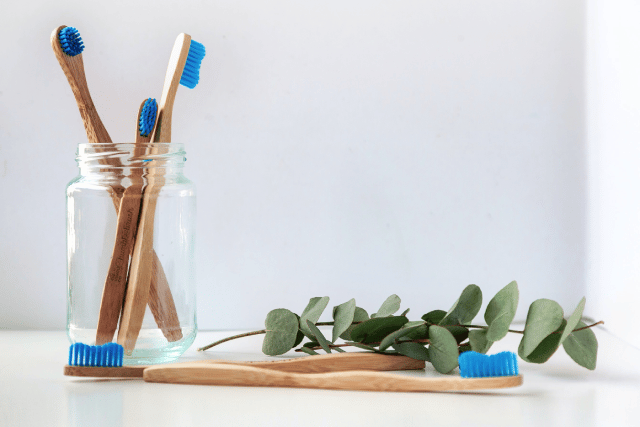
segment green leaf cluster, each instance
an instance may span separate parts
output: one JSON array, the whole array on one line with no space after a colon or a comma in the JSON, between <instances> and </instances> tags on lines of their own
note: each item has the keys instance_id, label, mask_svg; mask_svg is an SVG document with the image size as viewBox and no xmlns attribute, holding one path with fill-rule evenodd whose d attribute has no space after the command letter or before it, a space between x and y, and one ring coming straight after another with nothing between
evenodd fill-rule
<instances>
[{"instance_id":1,"label":"green leaf cluster","mask_svg":"<svg viewBox=\"0 0 640 427\"><path fill-rule=\"evenodd\" d=\"M581 320L585 302L584 297L569 317L565 319L562 307L557 302L547 299L539 299L530 304L523 332L509 329L516 313L519 297L518 284L513 281L500 290L488 303L483 316L485 325L474 325L473 321L479 313L482 305L482 293L479 287L473 284L466 287L448 311L432 310L421 316L421 320L410 321L407 317L408 309L396 316L401 306L401 299L395 294L388 297L371 316L352 299L334 307L332 311L333 322L317 322L329 303L329 297L312 297L300 316L282 307L269 312L265 321L265 329L251 334L264 332L263 352L268 355L278 355L283 354L300 345L305 337L309 340L296 350L311 354L318 354L316 350L321 350L327 353L344 351L343 347L349 346L385 354L398 354L430 362L440 373L449 373L457 367L459 353L471 350L485 354L494 343L502 339L510 332L523 334L517 353L523 361L533 363L545 363L561 345L570 357L581 366L592 370L596 368L597 342L594 332ZM324 335L318 326L332 326L330 337Z\"/></svg>"}]
</instances>

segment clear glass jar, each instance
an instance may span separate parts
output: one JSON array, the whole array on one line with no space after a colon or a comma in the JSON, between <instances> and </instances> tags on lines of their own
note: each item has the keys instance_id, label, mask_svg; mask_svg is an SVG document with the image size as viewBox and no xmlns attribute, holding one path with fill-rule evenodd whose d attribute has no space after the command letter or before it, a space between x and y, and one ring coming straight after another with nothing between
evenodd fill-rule
<instances>
[{"instance_id":1,"label":"clear glass jar","mask_svg":"<svg viewBox=\"0 0 640 427\"><path fill-rule=\"evenodd\" d=\"M193 343L197 330L194 256L196 200L194 184L183 175L185 159L184 145L177 143L110 143L90 144L78 145L77 158L80 174L67 185L67 330L70 341L94 345L113 341L125 345L125 364L148 364L168 362L177 358Z\"/></svg>"}]
</instances>

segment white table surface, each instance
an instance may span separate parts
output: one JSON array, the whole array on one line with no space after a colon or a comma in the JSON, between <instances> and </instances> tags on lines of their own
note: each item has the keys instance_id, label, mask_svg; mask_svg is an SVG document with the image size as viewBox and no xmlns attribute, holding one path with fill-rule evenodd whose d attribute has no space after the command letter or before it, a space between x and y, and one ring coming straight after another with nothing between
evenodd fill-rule
<instances>
[{"instance_id":1,"label":"white table surface","mask_svg":"<svg viewBox=\"0 0 640 427\"><path fill-rule=\"evenodd\" d=\"M0 427L22 426L137 426L338 426L342 425L449 426L640 426L640 350L611 335L602 329L596 329L599 342L598 366L594 372L577 366L561 349L544 365L534 365L520 361L520 370L524 377L524 385L517 388L483 392L441 393L400 393L271 388L198 386L148 383L138 379L108 380L65 377L61 374L67 357L69 344L64 331L0 331ZM180 361L210 358L244 360L268 360L260 351L262 336L255 336L229 342L203 353L194 351L197 347L238 332L200 332L194 344ZM495 345L490 352L517 349L518 335L511 335ZM438 375L429 364L423 375Z\"/></svg>"}]
</instances>

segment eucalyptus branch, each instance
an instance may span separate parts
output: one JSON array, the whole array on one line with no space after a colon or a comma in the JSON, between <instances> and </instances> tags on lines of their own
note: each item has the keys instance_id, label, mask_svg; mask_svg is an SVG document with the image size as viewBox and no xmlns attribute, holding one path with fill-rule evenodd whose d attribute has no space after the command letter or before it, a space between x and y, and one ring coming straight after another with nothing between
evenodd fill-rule
<instances>
[{"instance_id":1,"label":"eucalyptus branch","mask_svg":"<svg viewBox=\"0 0 640 427\"><path fill-rule=\"evenodd\" d=\"M214 342L203 347L197 349L197 351L204 351L209 349L220 344L236 339L255 335L266 334L267 330L263 328L263 330L254 331L240 334L228 337L218 341ZM315 326L333 326L335 322L317 322ZM363 322L352 322L351 325L357 325Z\"/></svg>"},{"instance_id":2,"label":"eucalyptus branch","mask_svg":"<svg viewBox=\"0 0 640 427\"><path fill-rule=\"evenodd\" d=\"M452 325L453 326L455 326L467 328L472 328L483 329L487 330L490 328L488 326L478 325L472 325L460 324ZM521 334L524 334L524 331L515 330L509 329L506 330L509 332Z\"/></svg>"},{"instance_id":3,"label":"eucalyptus branch","mask_svg":"<svg viewBox=\"0 0 640 427\"><path fill-rule=\"evenodd\" d=\"M267 330L263 328L263 330L254 331L246 333L240 334L225 338L221 340L215 342L203 347L197 349L197 351L204 351L209 349L213 347L228 341L239 338L262 334L266 334Z\"/></svg>"},{"instance_id":4,"label":"eucalyptus branch","mask_svg":"<svg viewBox=\"0 0 640 427\"><path fill-rule=\"evenodd\" d=\"M318 322L329 301L329 297L312 297L300 315L282 307L269 312L265 321L265 329L231 336L198 349L202 351L234 339L265 333L262 350L265 355L282 355L300 345L306 337L310 341L294 351L302 351L317 355L314 350L323 349L328 352L351 346L382 353L392 344L398 354L421 360L430 360L437 372L448 373L458 365L458 355L469 350L486 354L494 343L510 333L521 334L522 338L517 353L523 361L538 364L546 362L560 347L579 365L591 370L595 369L597 354L597 341L592 328L605 322L601 321L588 325L581 320L586 302L584 297L568 317L557 302L547 299L538 299L530 305L524 330L510 329L516 313L519 297L518 285L514 280L499 291L489 302L483 317L487 326L473 324L473 320L478 314L483 303L482 292L476 284L467 286L458 299L449 310L432 310L421 316L421 320L409 321L406 308L400 315L400 298L395 294L388 297L376 312L370 315L363 308L357 307L354 298L332 308L333 322ZM330 337L326 337L318 326L331 326ZM339 337L344 343L334 344ZM554 333L556 338L548 340Z\"/></svg>"}]
</instances>

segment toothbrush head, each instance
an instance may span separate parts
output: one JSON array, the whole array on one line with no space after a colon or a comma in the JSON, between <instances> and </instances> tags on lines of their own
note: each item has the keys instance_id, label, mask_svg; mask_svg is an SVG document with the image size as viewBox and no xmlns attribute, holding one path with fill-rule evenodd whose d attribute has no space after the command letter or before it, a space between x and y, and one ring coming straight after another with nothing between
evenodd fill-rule
<instances>
[{"instance_id":1,"label":"toothbrush head","mask_svg":"<svg viewBox=\"0 0 640 427\"><path fill-rule=\"evenodd\" d=\"M464 378L497 377L495 376L517 376L519 373L517 359L515 353L506 351L495 354L490 356L472 351L467 351L460 354L459 359L460 374Z\"/></svg>"},{"instance_id":2,"label":"toothbrush head","mask_svg":"<svg viewBox=\"0 0 640 427\"><path fill-rule=\"evenodd\" d=\"M58 38L62 49L64 53L72 57L82 53L84 47L82 39L78 31L75 27L64 27L58 34Z\"/></svg>"},{"instance_id":3,"label":"toothbrush head","mask_svg":"<svg viewBox=\"0 0 640 427\"><path fill-rule=\"evenodd\" d=\"M157 113L157 103L155 99L149 98L145 101L140 113L139 122L139 132L140 136L145 137L149 136L153 130L155 124Z\"/></svg>"},{"instance_id":4,"label":"toothbrush head","mask_svg":"<svg viewBox=\"0 0 640 427\"><path fill-rule=\"evenodd\" d=\"M109 343L99 346L91 346L80 343L75 343L70 346L69 353L69 366L87 366L110 367L120 367L123 363L123 347L116 343Z\"/></svg>"},{"instance_id":5,"label":"toothbrush head","mask_svg":"<svg viewBox=\"0 0 640 427\"><path fill-rule=\"evenodd\" d=\"M199 81L199 74L201 62L205 55L205 47L201 43L191 40L187 59L181 76L180 83L184 86L191 89L195 88Z\"/></svg>"}]
</instances>

